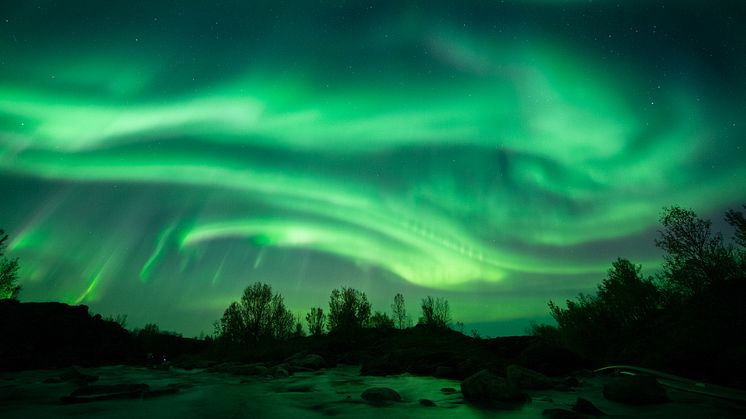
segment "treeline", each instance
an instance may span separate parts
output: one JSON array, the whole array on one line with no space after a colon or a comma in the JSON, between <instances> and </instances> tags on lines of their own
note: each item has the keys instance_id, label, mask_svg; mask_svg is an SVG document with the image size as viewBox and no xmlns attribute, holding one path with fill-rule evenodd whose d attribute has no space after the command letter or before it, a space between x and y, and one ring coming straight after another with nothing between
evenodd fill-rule
<instances>
[{"instance_id":1,"label":"treeline","mask_svg":"<svg viewBox=\"0 0 746 419\"><path fill-rule=\"evenodd\" d=\"M646 277L641 274L641 266L624 259L616 259L594 295L581 294L574 300L569 300L562 306L550 301L549 308L558 326L538 325L533 327L534 334L556 341L594 361L597 365L623 363L631 363L739 386L746 386L746 367L742 361L746 355L746 220L743 213L732 210L726 212L725 221L736 230L732 240L726 240L721 233L713 231L711 222L700 218L692 211L675 206L665 209L660 219L661 229L655 243L664 252L662 270L655 275Z\"/></svg>"},{"instance_id":2,"label":"treeline","mask_svg":"<svg viewBox=\"0 0 746 419\"><path fill-rule=\"evenodd\" d=\"M17 299L21 288L17 283L17 279L19 266L17 258L9 258L4 255L8 237L4 230L0 229L0 299Z\"/></svg>"},{"instance_id":3,"label":"treeline","mask_svg":"<svg viewBox=\"0 0 746 419\"><path fill-rule=\"evenodd\" d=\"M246 287L239 301L232 302L224 312L222 318L214 324L216 339L220 342L237 345L287 340L292 337L305 336L303 320L310 336L320 336L327 333L345 339L354 339L363 329L404 329L412 326L412 321L407 311L403 295L399 293L394 296L390 313L383 311L374 311L364 292L348 287L332 290L326 312L323 307L312 307L303 318L299 315L294 315L286 306L282 295L273 291L271 285L258 282ZM440 329L449 327L451 319L449 302L444 298L427 296L420 303L422 314L417 323L428 328Z\"/></svg>"}]
</instances>

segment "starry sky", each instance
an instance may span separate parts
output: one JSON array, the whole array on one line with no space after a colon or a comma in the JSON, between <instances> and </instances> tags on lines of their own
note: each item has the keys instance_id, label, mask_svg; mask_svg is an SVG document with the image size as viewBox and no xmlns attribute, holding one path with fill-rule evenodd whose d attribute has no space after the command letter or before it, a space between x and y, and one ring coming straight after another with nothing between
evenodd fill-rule
<instances>
[{"instance_id":1,"label":"starry sky","mask_svg":"<svg viewBox=\"0 0 746 419\"><path fill-rule=\"evenodd\" d=\"M151 322L190 336L212 331L212 323L249 283L262 280L284 295L291 310L303 314L312 306L327 307L330 290L345 285L365 291L376 310L388 311L395 293L402 292L414 317L424 295L447 297L455 319L490 336L522 333L530 320L548 320L547 302L594 290L615 257L626 257L654 272L661 257L653 243L662 206L677 204L718 220L724 210L742 203L746 189L746 6L736 1L346 1L97 1L9 0L0 9L0 224L11 236L7 254L21 258L22 300L80 303L103 315L126 314L132 328Z\"/></svg>"}]
</instances>

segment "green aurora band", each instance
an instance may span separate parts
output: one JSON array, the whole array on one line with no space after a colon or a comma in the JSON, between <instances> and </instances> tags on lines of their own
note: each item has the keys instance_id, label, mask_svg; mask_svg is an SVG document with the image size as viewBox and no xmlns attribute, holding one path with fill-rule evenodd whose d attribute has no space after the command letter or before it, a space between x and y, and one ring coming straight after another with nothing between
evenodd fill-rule
<instances>
[{"instance_id":1,"label":"green aurora band","mask_svg":"<svg viewBox=\"0 0 746 419\"><path fill-rule=\"evenodd\" d=\"M46 1L18 2L0 14L0 225L11 234L10 254L21 258L23 299L85 303L102 313L128 313L135 326L150 321L187 333L210 332L210 324L248 283L259 280L271 283L298 312L326 304L330 289L343 285L364 289L378 310L387 310L395 292L403 292L414 315L418 299L428 294L449 297L456 318L491 333L519 333L529 319L546 318L546 302L592 289L617 255L654 269L660 256L651 245L661 207L678 203L714 217L744 198L746 179L744 140L746 33L734 23L745 17L739 7L704 10L695 3L631 3L621 8L602 2L516 2L414 3L405 7L396 2L279 6L272 3L174 6L167 2L105 6L84 0L62 7Z\"/></svg>"}]
</instances>

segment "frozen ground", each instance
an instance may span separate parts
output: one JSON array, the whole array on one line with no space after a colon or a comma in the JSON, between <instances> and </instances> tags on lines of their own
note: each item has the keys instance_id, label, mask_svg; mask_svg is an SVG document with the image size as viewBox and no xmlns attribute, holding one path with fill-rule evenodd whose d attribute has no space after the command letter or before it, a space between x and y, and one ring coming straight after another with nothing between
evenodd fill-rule
<instances>
[{"instance_id":1,"label":"frozen ground","mask_svg":"<svg viewBox=\"0 0 746 419\"><path fill-rule=\"evenodd\" d=\"M362 377L358 375L359 367L345 366L316 372L298 373L288 378L267 378L243 377L197 370L156 370L123 366L113 366L80 370L100 377L95 384L146 383L153 390L177 387L178 393L151 398L97 401L79 404L62 404L59 397L69 395L77 386L71 383L43 383L46 379L60 375L60 371L32 371L0 374L0 417L4 419L17 418L149 418L349 418L364 419L369 417L402 418L541 418L543 409L570 407L578 396L585 397L613 418L746 418L746 406L669 389L670 403L645 407L630 407L605 400L601 393L603 377L587 379L575 392L543 391L531 392L532 402L514 410L482 410L463 403L458 381L406 375L387 377ZM386 406L371 406L359 396L367 387L389 386L402 394L402 402ZM420 404L420 398L435 402L436 407L427 407ZM440 391L447 386L458 391L450 395Z\"/></svg>"}]
</instances>

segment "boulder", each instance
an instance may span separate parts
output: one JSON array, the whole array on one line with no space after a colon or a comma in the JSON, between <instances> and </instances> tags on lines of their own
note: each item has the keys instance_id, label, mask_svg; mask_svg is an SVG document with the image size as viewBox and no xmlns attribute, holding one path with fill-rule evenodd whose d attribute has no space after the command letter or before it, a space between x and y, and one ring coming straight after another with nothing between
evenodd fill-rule
<instances>
[{"instance_id":1,"label":"boulder","mask_svg":"<svg viewBox=\"0 0 746 419\"><path fill-rule=\"evenodd\" d=\"M289 366L285 364L280 364L282 365L277 365L271 368L270 372L272 376L277 377L287 377L291 376L289 370L288 372Z\"/></svg>"},{"instance_id":2,"label":"boulder","mask_svg":"<svg viewBox=\"0 0 746 419\"><path fill-rule=\"evenodd\" d=\"M62 403L80 403L104 400L134 398L143 398L149 390L148 384L115 384L113 385L92 385L84 386L74 391L68 396L61 398Z\"/></svg>"},{"instance_id":3,"label":"boulder","mask_svg":"<svg viewBox=\"0 0 746 419\"><path fill-rule=\"evenodd\" d=\"M250 376L265 376L272 375L272 371L268 368L262 363L256 363L252 364L243 365L239 364L224 364L218 367L218 372L222 372L235 375Z\"/></svg>"},{"instance_id":4,"label":"boulder","mask_svg":"<svg viewBox=\"0 0 746 419\"><path fill-rule=\"evenodd\" d=\"M669 399L663 386L653 377L641 375L622 375L617 377L613 377L609 382L604 385L603 391L603 395L609 400L621 403L638 405L645 404L651 404L667 402Z\"/></svg>"},{"instance_id":5,"label":"boulder","mask_svg":"<svg viewBox=\"0 0 746 419\"><path fill-rule=\"evenodd\" d=\"M436 407L436 404L432 401L428 399L419 399L419 403L421 406L428 407Z\"/></svg>"},{"instance_id":6,"label":"boulder","mask_svg":"<svg viewBox=\"0 0 746 419\"><path fill-rule=\"evenodd\" d=\"M509 365L506 372L508 381L522 389L527 389L540 390L552 388L555 384L553 380L538 372L515 365Z\"/></svg>"},{"instance_id":7,"label":"boulder","mask_svg":"<svg viewBox=\"0 0 746 419\"><path fill-rule=\"evenodd\" d=\"M596 416L604 415L604 413L593 404L593 403L586 399L581 397L578 397L575 403L572 408L572 410L578 413L589 415Z\"/></svg>"},{"instance_id":8,"label":"boulder","mask_svg":"<svg viewBox=\"0 0 746 419\"><path fill-rule=\"evenodd\" d=\"M474 404L488 404L496 402L522 402L527 400L527 396L521 392L519 388L509 382L505 379L497 376L487 370L482 370L464 380L461 384L461 391L465 400Z\"/></svg>"},{"instance_id":9,"label":"boulder","mask_svg":"<svg viewBox=\"0 0 746 419\"><path fill-rule=\"evenodd\" d=\"M314 354L296 354L288 359L287 363L292 369L299 370L316 370L327 367L325 360L320 355Z\"/></svg>"},{"instance_id":10,"label":"boulder","mask_svg":"<svg viewBox=\"0 0 746 419\"><path fill-rule=\"evenodd\" d=\"M367 389L361 394L361 398L372 404L383 404L388 403L397 402L401 401L401 397L398 392L390 388L386 387L372 387Z\"/></svg>"},{"instance_id":11,"label":"boulder","mask_svg":"<svg viewBox=\"0 0 746 419\"><path fill-rule=\"evenodd\" d=\"M98 380L98 376L87 374L82 372L75 367L71 367L66 369L60 374L56 376L50 377L44 380L44 383L58 383L69 382L75 384L79 386L83 386Z\"/></svg>"}]
</instances>

